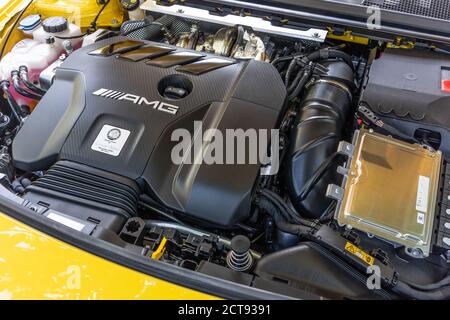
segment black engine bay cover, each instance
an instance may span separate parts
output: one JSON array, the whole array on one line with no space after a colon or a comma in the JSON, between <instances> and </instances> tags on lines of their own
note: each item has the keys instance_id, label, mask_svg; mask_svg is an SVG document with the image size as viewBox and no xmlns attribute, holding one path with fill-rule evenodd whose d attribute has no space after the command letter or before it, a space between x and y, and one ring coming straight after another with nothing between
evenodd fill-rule
<instances>
[{"instance_id":1,"label":"black engine bay cover","mask_svg":"<svg viewBox=\"0 0 450 320\"><path fill-rule=\"evenodd\" d=\"M224 227L229 227L248 216L250 207L252 190L260 169L260 164L174 164L171 157L172 149L178 142L171 139L172 132L176 129L185 129L194 135L194 121L201 121L203 133L209 128L219 129L222 133L227 129L271 129L275 128L286 97L285 87L276 69L268 63L251 60L236 60L208 55L156 43L130 40L122 37L114 37L80 49L71 54L56 72L54 83L21 128L13 143L13 156L16 167L26 171L46 170L58 160L65 160L99 169L134 180L150 195L160 203L181 213Z\"/></svg>"}]
</instances>

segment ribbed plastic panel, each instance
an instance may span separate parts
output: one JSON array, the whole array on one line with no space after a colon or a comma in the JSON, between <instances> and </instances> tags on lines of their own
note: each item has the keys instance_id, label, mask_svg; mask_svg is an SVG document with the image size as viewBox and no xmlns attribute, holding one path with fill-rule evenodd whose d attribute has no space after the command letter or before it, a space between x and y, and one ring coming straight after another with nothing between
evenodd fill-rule
<instances>
[{"instance_id":1,"label":"ribbed plastic panel","mask_svg":"<svg viewBox=\"0 0 450 320\"><path fill-rule=\"evenodd\" d=\"M96 169L67 161L60 161L49 169L43 177L35 181L27 190L42 193L55 195L56 193L63 197L70 197L70 200L82 203L86 201L91 205L95 203L103 207L111 207L115 208L129 216L135 216L137 212L137 205L139 194L139 187L131 180Z\"/></svg>"},{"instance_id":2,"label":"ribbed plastic panel","mask_svg":"<svg viewBox=\"0 0 450 320\"><path fill-rule=\"evenodd\" d=\"M363 0L362 4L368 6L377 6L382 9L406 13L443 20L450 20L450 0Z\"/></svg>"}]
</instances>

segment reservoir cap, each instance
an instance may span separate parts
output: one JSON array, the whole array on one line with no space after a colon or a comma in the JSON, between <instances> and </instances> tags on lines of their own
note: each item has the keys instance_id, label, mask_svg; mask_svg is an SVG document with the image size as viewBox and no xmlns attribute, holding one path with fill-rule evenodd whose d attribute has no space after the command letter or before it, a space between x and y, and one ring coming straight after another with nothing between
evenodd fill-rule
<instances>
[{"instance_id":1,"label":"reservoir cap","mask_svg":"<svg viewBox=\"0 0 450 320\"><path fill-rule=\"evenodd\" d=\"M44 30L49 33L56 33L61 32L67 30L68 26L68 22L66 18L62 17L51 17L44 20L43 25Z\"/></svg>"},{"instance_id":2,"label":"reservoir cap","mask_svg":"<svg viewBox=\"0 0 450 320\"><path fill-rule=\"evenodd\" d=\"M31 15L26 17L20 21L18 29L19 28L20 30L29 31L34 29L41 24L41 16L37 14L33 15Z\"/></svg>"}]
</instances>

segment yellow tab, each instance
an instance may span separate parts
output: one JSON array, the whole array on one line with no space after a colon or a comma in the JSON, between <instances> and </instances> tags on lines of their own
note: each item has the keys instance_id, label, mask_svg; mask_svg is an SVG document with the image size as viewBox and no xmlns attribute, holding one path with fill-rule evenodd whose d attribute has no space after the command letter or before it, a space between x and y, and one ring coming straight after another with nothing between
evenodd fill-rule
<instances>
[{"instance_id":1,"label":"yellow tab","mask_svg":"<svg viewBox=\"0 0 450 320\"><path fill-rule=\"evenodd\" d=\"M157 249L153 252L151 258L157 260L159 260L165 252L167 239L164 236L160 244Z\"/></svg>"},{"instance_id":2,"label":"yellow tab","mask_svg":"<svg viewBox=\"0 0 450 320\"><path fill-rule=\"evenodd\" d=\"M374 263L374 258L368 254L351 243L349 242L347 242L345 246L345 250L356 256L365 262L370 265L373 265Z\"/></svg>"}]
</instances>

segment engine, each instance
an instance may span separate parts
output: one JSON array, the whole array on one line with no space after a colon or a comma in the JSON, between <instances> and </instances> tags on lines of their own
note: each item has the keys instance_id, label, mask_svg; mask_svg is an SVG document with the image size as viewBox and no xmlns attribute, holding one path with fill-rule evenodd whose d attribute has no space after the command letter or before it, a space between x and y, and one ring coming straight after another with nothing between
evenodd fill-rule
<instances>
[{"instance_id":1,"label":"engine","mask_svg":"<svg viewBox=\"0 0 450 320\"><path fill-rule=\"evenodd\" d=\"M154 196L155 201L176 211L224 227L229 227L249 216L253 188L260 170L260 164L208 165L192 161L175 165L171 155L177 143L172 137L173 131L183 129L195 136L199 131L237 129L275 129L286 98L286 90L276 69L269 64L253 60L240 61L207 55L150 42L128 40L124 38L111 38L76 51L57 69L53 85L27 120L14 140L13 155L16 166L25 171L45 170L57 162L59 167L70 167L72 171L66 175L61 168L59 179L65 179L66 185L79 184L80 191L75 193L70 187L33 185L27 195L30 200L40 200L57 207L63 197L80 198L81 203L92 198L90 184L80 177L95 169L95 179L127 179L129 184L136 183L141 191ZM96 190L101 203L108 203L109 186ZM188 151L194 155L194 141L189 141ZM136 216L136 207L127 211L130 216ZM46 193L45 201L35 194ZM202 124L199 129L194 127L195 122ZM32 142L29 138L30 134L37 137ZM111 178L112 173L119 177Z\"/></svg>"}]
</instances>

